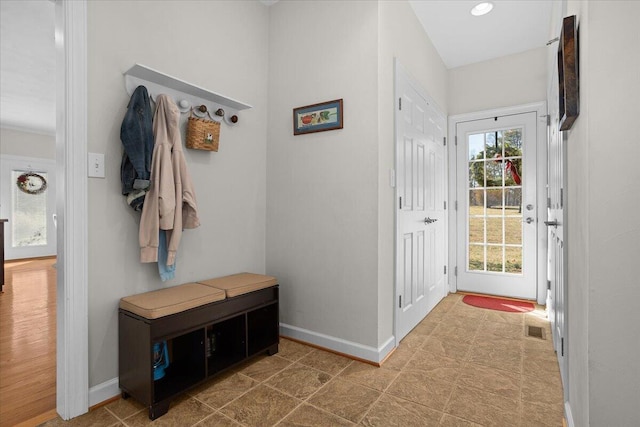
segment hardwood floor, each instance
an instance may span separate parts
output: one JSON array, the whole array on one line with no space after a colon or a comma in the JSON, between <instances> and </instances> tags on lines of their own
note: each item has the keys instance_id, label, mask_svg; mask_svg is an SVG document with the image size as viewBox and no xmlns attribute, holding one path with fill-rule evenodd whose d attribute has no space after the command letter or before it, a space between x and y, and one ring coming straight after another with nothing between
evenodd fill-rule
<instances>
[{"instance_id":1,"label":"hardwood floor","mask_svg":"<svg viewBox=\"0 0 640 427\"><path fill-rule=\"evenodd\" d=\"M5 282L4 291L0 296L0 426L12 426L56 409L56 279L55 258L7 261L5 265Z\"/></svg>"}]
</instances>

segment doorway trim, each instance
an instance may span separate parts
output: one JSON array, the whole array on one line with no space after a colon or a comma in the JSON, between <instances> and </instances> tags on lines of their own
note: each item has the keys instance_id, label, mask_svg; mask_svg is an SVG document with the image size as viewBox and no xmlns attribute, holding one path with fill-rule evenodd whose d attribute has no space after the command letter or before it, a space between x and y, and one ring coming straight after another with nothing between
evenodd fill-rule
<instances>
[{"instance_id":1,"label":"doorway trim","mask_svg":"<svg viewBox=\"0 0 640 427\"><path fill-rule=\"evenodd\" d=\"M57 274L57 356L56 409L62 419L66 420L88 412L88 249L87 162L87 5L86 0L56 0L55 5L56 81L56 174L58 189L56 196L58 269Z\"/></svg>"},{"instance_id":2,"label":"doorway trim","mask_svg":"<svg viewBox=\"0 0 640 427\"><path fill-rule=\"evenodd\" d=\"M547 169L546 165L547 147L547 115L546 100L533 103L449 116L448 132L453 143L448 144L448 155L449 159L448 170L449 187L448 196L452 209L448 211L448 239L449 243L448 258L448 270L454 273L448 275L450 292L457 292L457 268L456 264L458 226L456 219L457 209L457 152L456 127L458 123L485 119L498 116L502 116L532 112L536 112L537 140L537 153L536 157L537 169L537 186L536 203L537 229L536 233L537 239L536 267L537 273L537 303L544 305L546 301L547 291L547 232L546 227L541 227L540 222L546 218L547 203L546 198L546 187Z\"/></svg>"}]
</instances>

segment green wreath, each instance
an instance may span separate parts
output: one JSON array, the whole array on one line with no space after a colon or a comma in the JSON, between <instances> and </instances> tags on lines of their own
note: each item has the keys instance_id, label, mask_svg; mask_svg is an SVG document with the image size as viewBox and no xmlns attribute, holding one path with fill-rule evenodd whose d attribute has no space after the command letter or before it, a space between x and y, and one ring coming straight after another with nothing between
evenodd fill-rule
<instances>
[{"instance_id":1,"label":"green wreath","mask_svg":"<svg viewBox=\"0 0 640 427\"><path fill-rule=\"evenodd\" d=\"M47 182L45 178L41 175L36 173L29 172L25 172L18 176L16 182L17 187L23 192L28 194L32 194L34 195L43 193L47 187Z\"/></svg>"}]
</instances>

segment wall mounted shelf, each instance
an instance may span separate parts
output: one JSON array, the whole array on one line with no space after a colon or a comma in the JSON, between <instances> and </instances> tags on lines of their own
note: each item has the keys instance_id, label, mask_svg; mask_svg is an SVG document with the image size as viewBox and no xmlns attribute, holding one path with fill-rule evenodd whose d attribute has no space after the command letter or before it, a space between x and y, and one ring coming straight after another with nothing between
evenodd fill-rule
<instances>
[{"instance_id":1,"label":"wall mounted shelf","mask_svg":"<svg viewBox=\"0 0 640 427\"><path fill-rule=\"evenodd\" d=\"M140 64L136 64L124 73L127 93L131 95L137 86L142 85L146 87L149 94L154 102L158 95L163 94L171 96L178 106L181 112L188 112L193 108L195 114L200 117L207 115L213 120L219 121L223 119L227 124L234 125L237 121L237 115L239 111L253 107L242 102L208 90ZM208 112L204 113L197 108L202 105L206 106ZM215 114L220 109L224 110L224 116ZM236 121L232 120L235 115Z\"/></svg>"}]
</instances>

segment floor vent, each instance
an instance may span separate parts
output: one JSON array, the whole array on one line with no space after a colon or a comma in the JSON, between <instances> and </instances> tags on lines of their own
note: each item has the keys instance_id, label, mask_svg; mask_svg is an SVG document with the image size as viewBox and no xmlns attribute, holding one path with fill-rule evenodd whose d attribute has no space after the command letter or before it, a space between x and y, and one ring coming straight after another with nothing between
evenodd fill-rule
<instances>
[{"instance_id":1,"label":"floor vent","mask_svg":"<svg viewBox=\"0 0 640 427\"><path fill-rule=\"evenodd\" d=\"M544 329L541 327L529 325L527 325L526 328L526 335L530 337L533 337L541 339L546 339L545 336Z\"/></svg>"}]
</instances>

